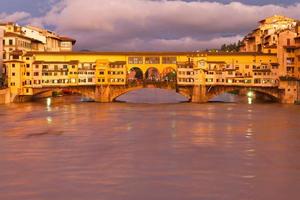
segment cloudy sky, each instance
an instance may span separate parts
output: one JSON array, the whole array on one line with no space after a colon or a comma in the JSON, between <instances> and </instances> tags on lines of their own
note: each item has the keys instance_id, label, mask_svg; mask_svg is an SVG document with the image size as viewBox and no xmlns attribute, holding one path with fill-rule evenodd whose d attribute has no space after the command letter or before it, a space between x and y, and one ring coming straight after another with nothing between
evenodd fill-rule
<instances>
[{"instance_id":1,"label":"cloudy sky","mask_svg":"<svg viewBox=\"0 0 300 200\"><path fill-rule=\"evenodd\" d=\"M300 4L299 0L240 0L233 1L225 0L208 0L204 1L200 0L8 0L0 0L0 21L15 21L22 25L30 24L47 28L57 32L63 35L67 35L77 39L77 50L87 49L101 51L126 51L149 50L190 51L202 49L219 47L222 43L228 43L238 41L244 35L256 27L258 21L266 17L276 14L284 15L295 18L300 19Z\"/></svg>"}]
</instances>

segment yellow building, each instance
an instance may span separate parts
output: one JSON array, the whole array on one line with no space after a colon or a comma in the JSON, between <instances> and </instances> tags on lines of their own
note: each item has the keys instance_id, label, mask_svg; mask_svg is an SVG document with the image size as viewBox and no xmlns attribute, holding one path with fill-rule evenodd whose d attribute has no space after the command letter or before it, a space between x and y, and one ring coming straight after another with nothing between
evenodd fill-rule
<instances>
[{"instance_id":1,"label":"yellow building","mask_svg":"<svg viewBox=\"0 0 300 200\"><path fill-rule=\"evenodd\" d=\"M269 86L273 86L278 85L279 78L277 58L275 54L245 53L209 53L205 52L201 53L189 52L185 53L151 52L145 52L141 53L137 52L120 53L98 52L51 52L30 52L5 62L8 68L8 83L12 92L16 95L32 95L32 88L52 87L61 86L100 85L126 85L129 81L130 74L133 69L140 69L143 75L144 80L154 80L149 73L150 68L153 72L158 71L155 80L163 81L171 81L166 78L169 73L176 73L176 81L178 85L188 85L203 84L208 85L217 84L226 85Z\"/></svg>"}]
</instances>

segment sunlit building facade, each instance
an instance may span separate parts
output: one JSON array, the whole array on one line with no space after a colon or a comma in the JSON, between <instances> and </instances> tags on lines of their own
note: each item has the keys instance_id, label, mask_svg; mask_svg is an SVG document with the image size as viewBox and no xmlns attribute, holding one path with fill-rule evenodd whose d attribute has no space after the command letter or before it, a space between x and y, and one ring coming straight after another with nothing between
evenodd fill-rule
<instances>
[{"instance_id":1,"label":"sunlit building facade","mask_svg":"<svg viewBox=\"0 0 300 200\"><path fill-rule=\"evenodd\" d=\"M300 66L300 44L299 23L289 18L275 16L262 21L260 27L247 36L244 40L244 45L241 50L242 52L235 53L185 52L78 52L72 51L75 40L67 37L63 37L49 31L30 26L22 27L9 23L0 25L4 29L3 52L6 77L12 100L17 96L35 96L35 90L41 88L60 88L93 86L103 88L109 86L135 86L151 82L173 83L177 86L184 87L204 86L209 89L214 86L231 86L246 87L276 88L283 92L284 102L294 102L298 99Z\"/></svg>"},{"instance_id":2,"label":"sunlit building facade","mask_svg":"<svg viewBox=\"0 0 300 200\"><path fill-rule=\"evenodd\" d=\"M277 54L279 71L278 72L280 77L287 77L299 79L300 77L300 67L299 62L300 58L298 49L300 48L300 44L299 40L300 34L300 21L283 16L276 15L265 19L259 22L260 23L259 27L250 33L245 37L243 41L243 45L240 49L241 52L254 52L269 53L273 53Z\"/></svg>"}]
</instances>

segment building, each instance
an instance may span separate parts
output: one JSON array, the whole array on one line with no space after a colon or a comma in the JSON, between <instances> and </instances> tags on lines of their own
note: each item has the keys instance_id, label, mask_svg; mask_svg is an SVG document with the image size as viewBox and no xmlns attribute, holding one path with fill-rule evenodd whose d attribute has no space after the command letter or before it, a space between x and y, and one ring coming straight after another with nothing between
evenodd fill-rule
<instances>
[{"instance_id":1,"label":"building","mask_svg":"<svg viewBox=\"0 0 300 200\"><path fill-rule=\"evenodd\" d=\"M240 50L242 52L252 52L273 53L277 54L278 62L278 69L279 77L289 77L299 79L300 77L299 52L300 45L299 44L300 28L300 24L298 20L297 20L282 16L277 15L267 18L259 22L259 27L247 35L243 40L243 45Z\"/></svg>"},{"instance_id":2,"label":"building","mask_svg":"<svg viewBox=\"0 0 300 200\"><path fill-rule=\"evenodd\" d=\"M150 69L155 69L159 74L160 80L167 81L165 72L171 73L175 72L177 75L177 85L192 85L199 84L212 85L216 84L221 85L257 86L268 87L278 86L279 82L277 58L275 54L249 53L200 53L188 52L184 53L152 52L131 52L126 53L94 52L29 52L21 56L11 57L9 61L5 61L8 71L8 82L12 95L33 95L33 88L64 86L97 85L126 85L129 80L129 74L132 69L140 69L143 75L146 79Z\"/></svg>"},{"instance_id":3,"label":"building","mask_svg":"<svg viewBox=\"0 0 300 200\"><path fill-rule=\"evenodd\" d=\"M3 45L1 56L5 62L13 60L19 60L19 57L23 55L27 52L35 51L40 52L69 52L73 50L73 47L76 42L76 40L65 36L61 36L55 33L50 31L32 26L20 26L14 23L0 23L0 29L3 30L3 43L0 44ZM5 74L2 76L9 78L7 77L8 71L6 64L4 64L1 71Z\"/></svg>"},{"instance_id":4,"label":"building","mask_svg":"<svg viewBox=\"0 0 300 200\"><path fill-rule=\"evenodd\" d=\"M277 15L270 17L260 21L259 24L258 28L257 28L248 34L243 40L244 44L240 50L242 52L256 52L273 53L277 53L276 48L273 48L278 45L279 33L285 30L293 30L295 29L297 24L297 20L283 16Z\"/></svg>"},{"instance_id":5,"label":"building","mask_svg":"<svg viewBox=\"0 0 300 200\"><path fill-rule=\"evenodd\" d=\"M59 35L51 31L32 26L20 26L14 23L2 23L0 25L4 30L5 34L4 35L5 41L4 46L8 48L5 49L6 53L8 53L14 50L22 50L27 51L25 50L36 51L49 51L53 52L62 51L73 51L73 45L77 42L74 39L64 36Z\"/></svg>"}]
</instances>

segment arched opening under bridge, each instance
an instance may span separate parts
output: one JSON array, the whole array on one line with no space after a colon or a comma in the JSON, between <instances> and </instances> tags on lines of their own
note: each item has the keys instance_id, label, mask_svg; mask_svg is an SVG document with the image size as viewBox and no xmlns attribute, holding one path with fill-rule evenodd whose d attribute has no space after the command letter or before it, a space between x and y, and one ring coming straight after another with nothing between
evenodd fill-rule
<instances>
[{"instance_id":1,"label":"arched opening under bridge","mask_svg":"<svg viewBox=\"0 0 300 200\"><path fill-rule=\"evenodd\" d=\"M141 69L137 67L134 67L130 69L128 73L128 80L131 81L139 81L143 80L144 77L143 72Z\"/></svg>"},{"instance_id":2,"label":"arched opening under bridge","mask_svg":"<svg viewBox=\"0 0 300 200\"><path fill-rule=\"evenodd\" d=\"M221 90L212 94L208 95L208 98L210 102L216 102L237 103L246 103L250 104L257 103L262 103L269 102L267 103L274 102L279 102L280 100L277 96L269 92L262 90L254 89L250 88L232 89L228 88L230 89Z\"/></svg>"},{"instance_id":3,"label":"arched opening under bridge","mask_svg":"<svg viewBox=\"0 0 300 200\"><path fill-rule=\"evenodd\" d=\"M171 103L175 103L188 102L189 100L190 99L186 95L182 93L178 93L174 90L157 88L142 88L130 91L129 91L123 94L122 94L115 99L115 101L119 102L134 103L147 103L152 104Z\"/></svg>"},{"instance_id":4,"label":"arched opening under bridge","mask_svg":"<svg viewBox=\"0 0 300 200\"><path fill-rule=\"evenodd\" d=\"M176 82L177 80L177 75L176 70L171 67L168 67L164 69L161 75L161 79L162 81L171 82Z\"/></svg>"},{"instance_id":5,"label":"arched opening under bridge","mask_svg":"<svg viewBox=\"0 0 300 200\"><path fill-rule=\"evenodd\" d=\"M148 68L145 74L145 80L148 81L155 82L159 82L160 80L160 74L158 69L154 67L149 67L151 68Z\"/></svg>"},{"instance_id":6,"label":"arched opening under bridge","mask_svg":"<svg viewBox=\"0 0 300 200\"><path fill-rule=\"evenodd\" d=\"M32 100L37 101L41 100L39 99L50 98L54 98L59 97L61 100L62 98L63 97L74 97L74 100L76 97L83 101L94 101L95 93L95 87L92 86L88 87L90 86L83 87L85 86L81 87L57 87L41 88L37 88L33 90L33 93Z\"/></svg>"}]
</instances>

